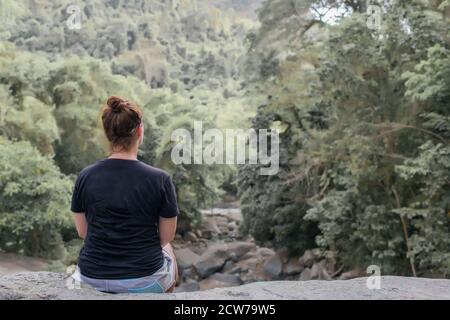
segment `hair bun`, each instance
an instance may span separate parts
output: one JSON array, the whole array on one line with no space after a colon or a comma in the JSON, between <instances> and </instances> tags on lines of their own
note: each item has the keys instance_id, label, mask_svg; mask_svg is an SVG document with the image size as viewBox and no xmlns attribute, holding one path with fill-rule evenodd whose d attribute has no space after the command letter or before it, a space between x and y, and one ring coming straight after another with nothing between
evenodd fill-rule
<instances>
[{"instance_id":1,"label":"hair bun","mask_svg":"<svg viewBox=\"0 0 450 320\"><path fill-rule=\"evenodd\" d=\"M112 109L113 112L118 113L125 109L125 100L117 96L112 96L108 98L107 103L108 107Z\"/></svg>"}]
</instances>

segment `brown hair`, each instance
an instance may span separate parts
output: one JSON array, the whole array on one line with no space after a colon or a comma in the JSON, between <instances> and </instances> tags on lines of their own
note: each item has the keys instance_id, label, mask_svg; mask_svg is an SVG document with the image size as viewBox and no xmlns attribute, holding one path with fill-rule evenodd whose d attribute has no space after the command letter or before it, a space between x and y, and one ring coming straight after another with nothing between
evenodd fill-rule
<instances>
[{"instance_id":1,"label":"brown hair","mask_svg":"<svg viewBox=\"0 0 450 320\"><path fill-rule=\"evenodd\" d=\"M141 125L143 113L141 109L134 103L117 96L110 96L107 100L106 104L102 109L102 121L105 134L110 143L111 151L128 151L137 140L137 128Z\"/></svg>"}]
</instances>

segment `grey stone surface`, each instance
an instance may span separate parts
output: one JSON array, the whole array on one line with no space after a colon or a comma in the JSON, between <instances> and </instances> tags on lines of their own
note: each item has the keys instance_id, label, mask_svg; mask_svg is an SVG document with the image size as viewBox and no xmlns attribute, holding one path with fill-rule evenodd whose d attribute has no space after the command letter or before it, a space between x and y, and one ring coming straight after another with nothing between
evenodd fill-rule
<instances>
[{"instance_id":1,"label":"grey stone surface","mask_svg":"<svg viewBox=\"0 0 450 320\"><path fill-rule=\"evenodd\" d=\"M294 258L291 258L288 262L284 267L284 273L288 275L293 275L301 273L304 269L304 265L303 265L298 257Z\"/></svg>"},{"instance_id":2,"label":"grey stone surface","mask_svg":"<svg viewBox=\"0 0 450 320\"><path fill-rule=\"evenodd\" d=\"M239 276L233 274L221 273L215 273L210 277L212 278L219 281L230 284L230 285L235 286L242 284L242 282Z\"/></svg>"},{"instance_id":3,"label":"grey stone surface","mask_svg":"<svg viewBox=\"0 0 450 320\"><path fill-rule=\"evenodd\" d=\"M228 258L228 253L226 249L226 245L222 244L216 244L208 247L206 251L201 255L199 259L194 265L194 267L199 275L204 278L209 276L223 267L225 263Z\"/></svg>"},{"instance_id":4,"label":"grey stone surface","mask_svg":"<svg viewBox=\"0 0 450 320\"><path fill-rule=\"evenodd\" d=\"M381 290L369 290L366 285L367 278L360 278L349 280L321 281L283 281L257 282L236 287L218 288L205 291L172 293L168 294L105 294L83 286L79 289L67 289L66 274L43 272L26 272L7 275L0 277L0 299L73 299L77 300L82 299L90 300L97 299L118 299L122 300L137 299L153 300L158 299L193 299L197 300L208 299L221 299L228 300L251 299L341 299L443 299L450 300L450 280L440 279L410 278L403 277L385 276L381 278Z\"/></svg>"},{"instance_id":5,"label":"grey stone surface","mask_svg":"<svg viewBox=\"0 0 450 320\"><path fill-rule=\"evenodd\" d=\"M200 256L193 252L191 249L187 248L183 248L181 249L175 249L174 252L177 259L177 262L180 268L188 268L195 264L200 258Z\"/></svg>"},{"instance_id":6,"label":"grey stone surface","mask_svg":"<svg viewBox=\"0 0 450 320\"><path fill-rule=\"evenodd\" d=\"M200 286L198 282L196 281L191 281L183 283L179 286L176 287L175 292L189 292L196 291L200 290Z\"/></svg>"},{"instance_id":7,"label":"grey stone surface","mask_svg":"<svg viewBox=\"0 0 450 320\"><path fill-rule=\"evenodd\" d=\"M300 281L307 281L312 279L312 273L310 268L305 268L302 272L299 278Z\"/></svg>"},{"instance_id":8,"label":"grey stone surface","mask_svg":"<svg viewBox=\"0 0 450 320\"><path fill-rule=\"evenodd\" d=\"M228 244L226 249L229 256L230 257L235 261L237 261L241 258L246 254L256 249L256 245L253 243L246 242L242 241L236 241Z\"/></svg>"},{"instance_id":9,"label":"grey stone surface","mask_svg":"<svg viewBox=\"0 0 450 320\"><path fill-rule=\"evenodd\" d=\"M283 266L282 261L279 255L277 253L273 256L264 263L264 271L267 276L271 279L275 279L277 278L281 275Z\"/></svg>"}]
</instances>

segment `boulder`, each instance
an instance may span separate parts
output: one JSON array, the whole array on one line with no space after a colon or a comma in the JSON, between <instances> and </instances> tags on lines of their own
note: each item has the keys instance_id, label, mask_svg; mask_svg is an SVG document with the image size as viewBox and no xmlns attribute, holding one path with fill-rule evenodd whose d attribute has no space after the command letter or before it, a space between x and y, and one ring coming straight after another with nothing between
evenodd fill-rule
<instances>
[{"instance_id":1,"label":"boulder","mask_svg":"<svg viewBox=\"0 0 450 320\"><path fill-rule=\"evenodd\" d=\"M305 266L309 268L312 267L313 264L315 259L315 256L311 250L307 250L303 253L305 254L299 259L301 259L301 263Z\"/></svg>"},{"instance_id":2,"label":"boulder","mask_svg":"<svg viewBox=\"0 0 450 320\"><path fill-rule=\"evenodd\" d=\"M247 259L238 261L236 265L240 268L241 272L246 272L250 270L255 270L260 263L260 260L256 258L251 258Z\"/></svg>"},{"instance_id":3,"label":"boulder","mask_svg":"<svg viewBox=\"0 0 450 320\"><path fill-rule=\"evenodd\" d=\"M327 261L324 259L318 263L319 277L318 276L319 280L331 280L332 278L327 269ZM314 269L314 267L317 263L315 264L314 263L313 267Z\"/></svg>"},{"instance_id":4,"label":"boulder","mask_svg":"<svg viewBox=\"0 0 450 320\"><path fill-rule=\"evenodd\" d=\"M264 263L264 271L268 278L273 279L277 279L282 274L282 270L283 266L281 258L278 254L275 254Z\"/></svg>"},{"instance_id":5,"label":"boulder","mask_svg":"<svg viewBox=\"0 0 450 320\"><path fill-rule=\"evenodd\" d=\"M177 222L177 233L182 234L183 234L191 230L192 228L191 223L188 219L184 218L179 218Z\"/></svg>"},{"instance_id":6,"label":"boulder","mask_svg":"<svg viewBox=\"0 0 450 320\"><path fill-rule=\"evenodd\" d=\"M239 276L235 275L236 274L218 273L214 273L210 278L226 283L230 284L233 286L241 285L242 283L242 281Z\"/></svg>"},{"instance_id":7,"label":"boulder","mask_svg":"<svg viewBox=\"0 0 450 320\"><path fill-rule=\"evenodd\" d=\"M206 278L215 272L221 270L228 258L228 254L226 245L222 244L214 244L216 245L209 246L205 252L201 256L198 261L194 265L194 267L197 272L202 278Z\"/></svg>"},{"instance_id":8,"label":"boulder","mask_svg":"<svg viewBox=\"0 0 450 320\"><path fill-rule=\"evenodd\" d=\"M221 230L218 227L213 217L207 217L209 218L204 218L204 219L199 229L201 232L203 237L207 239L211 239L213 236L217 236L221 234Z\"/></svg>"},{"instance_id":9,"label":"boulder","mask_svg":"<svg viewBox=\"0 0 450 320\"><path fill-rule=\"evenodd\" d=\"M246 252L243 256L242 255L239 259L243 260L253 258L258 258L258 256L256 252L257 251L250 251ZM263 260L262 258L261 260Z\"/></svg>"},{"instance_id":10,"label":"boulder","mask_svg":"<svg viewBox=\"0 0 450 320\"><path fill-rule=\"evenodd\" d=\"M228 230L233 231L237 229L237 227L238 227L236 222L234 221L230 221L232 222L229 222L227 226L228 228Z\"/></svg>"},{"instance_id":11,"label":"boulder","mask_svg":"<svg viewBox=\"0 0 450 320\"><path fill-rule=\"evenodd\" d=\"M240 211L240 209L236 209L238 210L232 210L234 211L229 210L227 213L226 217L227 217L229 221L235 221L238 225L243 221L243 217Z\"/></svg>"},{"instance_id":12,"label":"boulder","mask_svg":"<svg viewBox=\"0 0 450 320\"><path fill-rule=\"evenodd\" d=\"M208 279L204 279L199 283L200 287L200 290L206 290L214 288L219 288L237 286L241 284L242 282L240 278L236 275L221 273L216 273L207 278Z\"/></svg>"},{"instance_id":13,"label":"boulder","mask_svg":"<svg viewBox=\"0 0 450 320\"><path fill-rule=\"evenodd\" d=\"M181 275L179 280L188 281L196 281L200 280L200 276L197 274L196 270L192 267L189 268L181 269Z\"/></svg>"},{"instance_id":14,"label":"boulder","mask_svg":"<svg viewBox=\"0 0 450 320\"><path fill-rule=\"evenodd\" d=\"M310 268L305 268L300 275L299 280L300 281L307 281L312 279L311 270Z\"/></svg>"},{"instance_id":15,"label":"boulder","mask_svg":"<svg viewBox=\"0 0 450 320\"><path fill-rule=\"evenodd\" d=\"M44 272L26 272L6 275L0 277L0 300L23 299L30 300L34 299L41 300L187 300L233 300L238 301L243 299L250 300L337 300L410 300L414 299L421 300L450 300L450 280L444 279L413 278L393 276L382 276L380 280L381 288L377 290L367 288L367 277L343 281L338 280L325 282L313 280L305 282L297 281L286 281L256 282L234 287L220 288L204 291L171 293L167 294L108 294L99 292L88 286L75 286L69 281L68 274Z\"/></svg>"},{"instance_id":16,"label":"boulder","mask_svg":"<svg viewBox=\"0 0 450 320\"><path fill-rule=\"evenodd\" d=\"M200 286L198 282L196 281L189 281L181 284L175 288L175 292L191 292L200 290Z\"/></svg>"},{"instance_id":17,"label":"boulder","mask_svg":"<svg viewBox=\"0 0 450 320\"><path fill-rule=\"evenodd\" d=\"M289 258L289 251L286 249L280 249L282 250L278 250L276 253L280 258L282 263L284 264L288 262Z\"/></svg>"},{"instance_id":18,"label":"boulder","mask_svg":"<svg viewBox=\"0 0 450 320\"><path fill-rule=\"evenodd\" d=\"M232 261L231 260L227 260L224 265L222 269L223 272L229 272L236 267L235 263Z\"/></svg>"},{"instance_id":19,"label":"boulder","mask_svg":"<svg viewBox=\"0 0 450 320\"><path fill-rule=\"evenodd\" d=\"M319 279L321 276L323 269L320 263L314 263L311 269L311 271L310 276L311 274L311 279Z\"/></svg>"},{"instance_id":20,"label":"boulder","mask_svg":"<svg viewBox=\"0 0 450 320\"><path fill-rule=\"evenodd\" d=\"M256 245L253 243L242 241L235 241L237 242L232 242L228 244L227 245L227 250L229 257L235 261L237 261L241 258L247 253L256 249Z\"/></svg>"},{"instance_id":21,"label":"boulder","mask_svg":"<svg viewBox=\"0 0 450 320\"><path fill-rule=\"evenodd\" d=\"M228 229L228 220L225 216L217 215L219 216L215 216L214 219L216 223L219 228L223 228Z\"/></svg>"},{"instance_id":22,"label":"boulder","mask_svg":"<svg viewBox=\"0 0 450 320\"><path fill-rule=\"evenodd\" d=\"M322 271L321 278L319 279L324 280L332 280L332 277L326 269L323 269Z\"/></svg>"},{"instance_id":23,"label":"boulder","mask_svg":"<svg viewBox=\"0 0 450 320\"><path fill-rule=\"evenodd\" d=\"M198 239L195 233L191 231L189 231L184 234L183 238L185 241L189 241L194 242L198 240Z\"/></svg>"},{"instance_id":24,"label":"boulder","mask_svg":"<svg viewBox=\"0 0 450 320\"><path fill-rule=\"evenodd\" d=\"M292 257L294 258L290 258L288 262L284 265L283 269L283 273L287 275L294 275L299 274L304 270L304 266L301 260L297 257Z\"/></svg>"},{"instance_id":25,"label":"boulder","mask_svg":"<svg viewBox=\"0 0 450 320\"><path fill-rule=\"evenodd\" d=\"M356 278L365 276L364 272L363 271L358 269L356 269L349 271L341 274L341 275L339 278L339 280L347 280Z\"/></svg>"},{"instance_id":26,"label":"boulder","mask_svg":"<svg viewBox=\"0 0 450 320\"><path fill-rule=\"evenodd\" d=\"M234 274L238 274L242 272L243 271L241 267L239 266L235 266L227 273Z\"/></svg>"},{"instance_id":27,"label":"boulder","mask_svg":"<svg viewBox=\"0 0 450 320\"><path fill-rule=\"evenodd\" d=\"M200 258L200 256L193 252L191 249L187 248L184 248L180 249L175 249L174 251L177 261L178 266L182 269L187 268L189 268L195 264Z\"/></svg>"},{"instance_id":28,"label":"boulder","mask_svg":"<svg viewBox=\"0 0 450 320\"><path fill-rule=\"evenodd\" d=\"M262 259L266 259L272 257L274 254L275 256L275 251L269 248L263 247L259 247L256 252L257 256L261 257Z\"/></svg>"}]
</instances>

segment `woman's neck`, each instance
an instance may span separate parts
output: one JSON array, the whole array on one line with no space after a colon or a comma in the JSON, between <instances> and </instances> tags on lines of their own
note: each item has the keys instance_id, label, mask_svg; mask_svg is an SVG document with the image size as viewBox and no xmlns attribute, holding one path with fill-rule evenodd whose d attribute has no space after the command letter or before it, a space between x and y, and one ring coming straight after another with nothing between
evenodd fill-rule
<instances>
[{"instance_id":1,"label":"woman's neck","mask_svg":"<svg viewBox=\"0 0 450 320\"><path fill-rule=\"evenodd\" d=\"M133 150L127 151L119 151L115 152L113 151L108 158L111 159L116 159L133 160L137 160L137 147L134 151L134 147Z\"/></svg>"}]
</instances>

